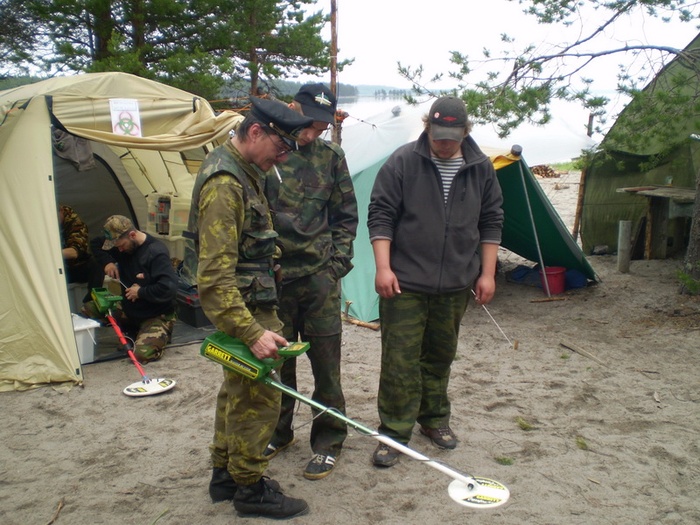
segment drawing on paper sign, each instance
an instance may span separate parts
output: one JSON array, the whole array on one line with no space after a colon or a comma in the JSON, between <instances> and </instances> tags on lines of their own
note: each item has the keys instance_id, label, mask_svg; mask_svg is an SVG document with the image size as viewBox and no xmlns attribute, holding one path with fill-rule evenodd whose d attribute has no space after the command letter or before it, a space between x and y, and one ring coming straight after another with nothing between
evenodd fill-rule
<instances>
[{"instance_id":1,"label":"drawing on paper sign","mask_svg":"<svg viewBox=\"0 0 700 525\"><path fill-rule=\"evenodd\" d=\"M120 135L138 137L142 136L141 131L140 114L137 100L133 99L110 99L110 108L113 133Z\"/></svg>"}]
</instances>

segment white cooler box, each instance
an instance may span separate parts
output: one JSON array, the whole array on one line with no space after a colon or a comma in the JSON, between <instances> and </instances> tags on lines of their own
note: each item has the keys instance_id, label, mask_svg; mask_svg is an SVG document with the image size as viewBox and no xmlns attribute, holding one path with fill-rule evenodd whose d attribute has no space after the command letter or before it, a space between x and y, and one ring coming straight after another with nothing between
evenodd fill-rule
<instances>
[{"instance_id":1,"label":"white cooler box","mask_svg":"<svg viewBox=\"0 0 700 525\"><path fill-rule=\"evenodd\" d=\"M96 344L95 333L95 328L100 327L100 323L92 319L85 318L72 313L72 319L75 337L78 349L80 362L82 364L86 364L94 362L95 358L95 348Z\"/></svg>"}]
</instances>

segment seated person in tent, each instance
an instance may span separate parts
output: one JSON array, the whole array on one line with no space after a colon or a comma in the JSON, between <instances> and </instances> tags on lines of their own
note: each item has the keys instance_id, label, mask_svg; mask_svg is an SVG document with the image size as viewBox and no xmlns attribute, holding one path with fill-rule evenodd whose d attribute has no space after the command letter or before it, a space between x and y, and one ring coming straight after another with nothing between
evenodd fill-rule
<instances>
[{"instance_id":1,"label":"seated person in tent","mask_svg":"<svg viewBox=\"0 0 700 525\"><path fill-rule=\"evenodd\" d=\"M124 216L114 215L109 217L104 226L104 236L93 239L91 243L98 263L105 274L120 282L123 288L121 308L112 313L126 337L134 342L134 354L142 364L159 359L170 339L176 318L175 303L177 288L177 277L167 248L162 242L135 228L131 220ZM83 313L93 318L101 318L94 301L85 304Z\"/></svg>"},{"instance_id":2,"label":"seated person in tent","mask_svg":"<svg viewBox=\"0 0 700 525\"><path fill-rule=\"evenodd\" d=\"M92 288L99 288L103 285L104 275L92 254L89 241L87 225L74 210L71 206L59 205L57 210L62 244L62 253L67 283L87 283L88 290L83 302L89 301Z\"/></svg>"}]
</instances>

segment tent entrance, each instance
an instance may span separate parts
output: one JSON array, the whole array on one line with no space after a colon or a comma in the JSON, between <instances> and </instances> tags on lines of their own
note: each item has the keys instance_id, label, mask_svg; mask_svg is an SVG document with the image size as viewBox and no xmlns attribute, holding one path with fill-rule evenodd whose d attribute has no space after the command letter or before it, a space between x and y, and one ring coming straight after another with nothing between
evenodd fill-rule
<instances>
[{"instance_id":1,"label":"tent entrance","mask_svg":"<svg viewBox=\"0 0 700 525\"><path fill-rule=\"evenodd\" d=\"M136 217L123 188L120 184L114 171L105 160L97 155L93 156L95 160L94 167L85 171L80 171L70 162L54 155L53 162L55 181L55 188L57 204L71 206L87 225L90 238L101 235L105 217L114 214L123 215L129 217L137 224Z\"/></svg>"}]
</instances>

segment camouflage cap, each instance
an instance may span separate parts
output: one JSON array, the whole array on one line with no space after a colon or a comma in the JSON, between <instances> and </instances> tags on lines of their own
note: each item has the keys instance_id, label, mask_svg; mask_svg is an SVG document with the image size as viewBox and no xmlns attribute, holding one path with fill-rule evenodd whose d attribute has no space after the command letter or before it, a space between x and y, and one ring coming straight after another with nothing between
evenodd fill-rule
<instances>
[{"instance_id":1,"label":"camouflage cap","mask_svg":"<svg viewBox=\"0 0 700 525\"><path fill-rule=\"evenodd\" d=\"M300 131L313 123L313 119L302 115L291 109L286 104L274 100L251 97L253 107L250 112L250 116L262 124L270 128L292 148L297 138Z\"/></svg>"},{"instance_id":2,"label":"camouflage cap","mask_svg":"<svg viewBox=\"0 0 700 525\"><path fill-rule=\"evenodd\" d=\"M135 229L131 220L124 216L118 215L114 215L109 217L103 227L104 231L105 241L102 247L103 250L108 250L113 248L115 241L128 232Z\"/></svg>"},{"instance_id":3,"label":"camouflage cap","mask_svg":"<svg viewBox=\"0 0 700 525\"><path fill-rule=\"evenodd\" d=\"M313 118L315 121L333 124L335 121L335 117L337 101L331 90L321 83L303 85L293 99L300 104L304 115Z\"/></svg>"}]
</instances>

